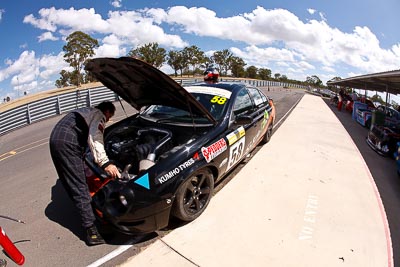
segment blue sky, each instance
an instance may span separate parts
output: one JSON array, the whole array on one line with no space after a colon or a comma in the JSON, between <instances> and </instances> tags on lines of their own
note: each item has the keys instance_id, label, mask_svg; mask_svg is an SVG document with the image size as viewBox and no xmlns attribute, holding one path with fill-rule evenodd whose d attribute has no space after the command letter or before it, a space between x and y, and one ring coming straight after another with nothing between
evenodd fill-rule
<instances>
[{"instance_id":1,"label":"blue sky","mask_svg":"<svg viewBox=\"0 0 400 267\"><path fill-rule=\"evenodd\" d=\"M0 4L0 34L3 38L0 53L0 100L7 96L14 99L22 96L24 92L32 93L55 88L54 84L62 69L68 69L68 64L64 62L62 49L66 36L75 31L82 31L99 40L100 47L96 51L96 57L115 57L124 56L132 49L150 42L156 42L167 50L179 50L187 46L195 45L208 54L218 50L228 49L236 56L243 58L248 65L271 69L272 74L279 73L291 79L306 80L307 76L316 75L324 82L336 76L344 78L363 74L400 69L400 32L396 26L400 25L400 1L396 0L377 1L373 0L331 0L324 1L308 0L296 1L290 0L248 1L169 1L165 0L153 1L121 0L92 1L2 0ZM166 65L161 68L165 73L172 73L171 69Z\"/></svg>"}]
</instances>

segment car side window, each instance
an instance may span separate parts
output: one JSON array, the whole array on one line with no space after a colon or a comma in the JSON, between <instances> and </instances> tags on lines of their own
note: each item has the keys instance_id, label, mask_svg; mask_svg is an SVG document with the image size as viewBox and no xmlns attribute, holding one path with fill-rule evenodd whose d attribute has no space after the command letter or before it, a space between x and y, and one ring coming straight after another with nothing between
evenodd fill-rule
<instances>
[{"instance_id":1,"label":"car side window","mask_svg":"<svg viewBox=\"0 0 400 267\"><path fill-rule=\"evenodd\" d=\"M236 115L241 114L253 109L253 103L246 89L241 89L236 98L236 100L234 104L233 111L234 115Z\"/></svg>"},{"instance_id":2,"label":"car side window","mask_svg":"<svg viewBox=\"0 0 400 267\"><path fill-rule=\"evenodd\" d=\"M248 89L250 93L253 98L254 102L257 107L265 106L267 109L269 106L269 100L261 91L256 88L248 88Z\"/></svg>"},{"instance_id":3,"label":"car side window","mask_svg":"<svg viewBox=\"0 0 400 267\"><path fill-rule=\"evenodd\" d=\"M251 95L256 106L260 106L264 101L263 100L260 92L255 88L248 88L250 95Z\"/></svg>"}]
</instances>

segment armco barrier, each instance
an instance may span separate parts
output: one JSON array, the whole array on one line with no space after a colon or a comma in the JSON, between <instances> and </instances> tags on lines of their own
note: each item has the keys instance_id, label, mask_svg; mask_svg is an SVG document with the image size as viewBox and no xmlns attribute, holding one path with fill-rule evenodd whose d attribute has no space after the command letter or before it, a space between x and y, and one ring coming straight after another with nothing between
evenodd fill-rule
<instances>
[{"instance_id":1,"label":"armco barrier","mask_svg":"<svg viewBox=\"0 0 400 267\"><path fill-rule=\"evenodd\" d=\"M99 87L79 90L49 97L26 104L0 113L0 136L8 132L21 127L26 126L32 123L58 115L79 108L84 107L93 106L103 101L114 101L118 100L118 96L114 92L103 86Z\"/></svg>"},{"instance_id":2,"label":"armco barrier","mask_svg":"<svg viewBox=\"0 0 400 267\"><path fill-rule=\"evenodd\" d=\"M79 108L93 106L103 101L117 101L118 97L114 92L103 86L98 86L98 87L79 89L79 88L74 91L48 97L38 100L1 112L0 113L0 136L18 128L23 127L42 120ZM220 81L245 82L258 87L280 87L305 88L304 86L279 82L262 80L235 79L233 78L224 78ZM203 78L197 79L174 79L183 86L203 81Z\"/></svg>"}]
</instances>

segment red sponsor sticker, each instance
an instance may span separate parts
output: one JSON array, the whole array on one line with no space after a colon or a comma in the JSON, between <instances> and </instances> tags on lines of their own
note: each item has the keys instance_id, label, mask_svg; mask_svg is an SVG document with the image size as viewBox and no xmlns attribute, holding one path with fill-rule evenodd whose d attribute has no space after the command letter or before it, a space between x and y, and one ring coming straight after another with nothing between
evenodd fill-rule
<instances>
[{"instance_id":1,"label":"red sponsor sticker","mask_svg":"<svg viewBox=\"0 0 400 267\"><path fill-rule=\"evenodd\" d=\"M223 137L221 139L207 147L202 147L201 150L202 153L207 162L209 162L215 158L227 149L227 144Z\"/></svg>"}]
</instances>

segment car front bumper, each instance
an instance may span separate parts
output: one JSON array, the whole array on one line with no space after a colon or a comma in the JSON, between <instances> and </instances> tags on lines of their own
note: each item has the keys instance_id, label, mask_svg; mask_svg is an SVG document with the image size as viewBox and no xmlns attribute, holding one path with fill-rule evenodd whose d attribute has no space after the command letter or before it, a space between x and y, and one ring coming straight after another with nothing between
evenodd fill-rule
<instances>
[{"instance_id":1,"label":"car front bumper","mask_svg":"<svg viewBox=\"0 0 400 267\"><path fill-rule=\"evenodd\" d=\"M121 200L120 196L123 194L123 191L111 191L106 189L104 190L100 190L92 199L92 206L97 219L102 223L106 225L110 225L118 231L127 234L131 234L150 233L159 230L168 226L173 200L172 198L168 198L164 199L159 197L149 197L148 199L140 197L134 197Z\"/></svg>"}]
</instances>

